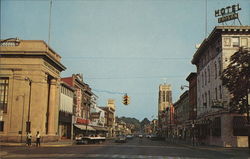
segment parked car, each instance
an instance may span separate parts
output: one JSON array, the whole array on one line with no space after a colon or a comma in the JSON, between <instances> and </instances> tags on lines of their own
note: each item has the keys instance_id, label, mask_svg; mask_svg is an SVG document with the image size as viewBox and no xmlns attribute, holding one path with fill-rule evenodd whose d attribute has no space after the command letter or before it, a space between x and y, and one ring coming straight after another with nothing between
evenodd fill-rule
<instances>
[{"instance_id":1,"label":"parked car","mask_svg":"<svg viewBox=\"0 0 250 159\"><path fill-rule=\"evenodd\" d=\"M143 135L141 134L138 135L139 138L143 138Z\"/></svg>"},{"instance_id":2,"label":"parked car","mask_svg":"<svg viewBox=\"0 0 250 159\"><path fill-rule=\"evenodd\" d=\"M151 138L151 136L152 135L148 134L147 133L146 138Z\"/></svg>"},{"instance_id":3,"label":"parked car","mask_svg":"<svg viewBox=\"0 0 250 159\"><path fill-rule=\"evenodd\" d=\"M159 140L163 139L163 138L155 134L152 134L150 139L153 140Z\"/></svg>"},{"instance_id":4,"label":"parked car","mask_svg":"<svg viewBox=\"0 0 250 159\"><path fill-rule=\"evenodd\" d=\"M105 141L107 139L104 137L102 137L98 135L94 135L84 136L81 134L80 134L75 137L76 143L77 144L82 144L97 143L101 143Z\"/></svg>"},{"instance_id":5,"label":"parked car","mask_svg":"<svg viewBox=\"0 0 250 159\"><path fill-rule=\"evenodd\" d=\"M115 140L115 142L120 143L124 143L128 140L127 139L125 135L118 135Z\"/></svg>"},{"instance_id":6,"label":"parked car","mask_svg":"<svg viewBox=\"0 0 250 159\"><path fill-rule=\"evenodd\" d=\"M130 135L130 134L125 137L128 139L132 139L133 137L133 135Z\"/></svg>"}]
</instances>

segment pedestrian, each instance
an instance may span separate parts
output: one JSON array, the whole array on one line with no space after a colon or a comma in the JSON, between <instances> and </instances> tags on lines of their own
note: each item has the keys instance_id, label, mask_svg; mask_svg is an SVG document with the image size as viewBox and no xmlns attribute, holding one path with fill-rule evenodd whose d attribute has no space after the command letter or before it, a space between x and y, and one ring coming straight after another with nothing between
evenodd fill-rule
<instances>
[{"instance_id":1,"label":"pedestrian","mask_svg":"<svg viewBox=\"0 0 250 159\"><path fill-rule=\"evenodd\" d=\"M31 145L31 141L32 137L30 130L27 134L27 144L30 148Z\"/></svg>"},{"instance_id":2,"label":"pedestrian","mask_svg":"<svg viewBox=\"0 0 250 159\"><path fill-rule=\"evenodd\" d=\"M38 147L39 146L40 148L40 139L41 137L39 131L37 131L36 138L36 146Z\"/></svg>"}]
</instances>

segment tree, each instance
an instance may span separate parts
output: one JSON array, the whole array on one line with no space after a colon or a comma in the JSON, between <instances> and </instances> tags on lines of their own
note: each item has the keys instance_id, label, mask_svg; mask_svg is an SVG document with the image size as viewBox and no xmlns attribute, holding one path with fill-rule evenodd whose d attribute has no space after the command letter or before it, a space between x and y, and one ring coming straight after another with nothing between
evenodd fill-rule
<instances>
[{"instance_id":1,"label":"tree","mask_svg":"<svg viewBox=\"0 0 250 159\"><path fill-rule=\"evenodd\" d=\"M221 77L223 86L226 86L231 95L230 104L230 110L234 112L245 113L247 113L248 108L248 104L247 100L248 94L250 87L250 54L249 50L241 48L236 53L232 55L230 59L230 63L226 69L223 72Z\"/></svg>"},{"instance_id":2,"label":"tree","mask_svg":"<svg viewBox=\"0 0 250 159\"><path fill-rule=\"evenodd\" d=\"M248 96L250 88L250 51L241 47L240 46L239 51L238 51L232 55L230 59L230 63L227 68L223 71L221 79L222 79L222 84L227 87L231 95L230 104L230 110L234 112L243 113L247 113L248 129L248 144L250 149L250 130L249 126L250 122L249 115L249 111Z\"/></svg>"}]
</instances>

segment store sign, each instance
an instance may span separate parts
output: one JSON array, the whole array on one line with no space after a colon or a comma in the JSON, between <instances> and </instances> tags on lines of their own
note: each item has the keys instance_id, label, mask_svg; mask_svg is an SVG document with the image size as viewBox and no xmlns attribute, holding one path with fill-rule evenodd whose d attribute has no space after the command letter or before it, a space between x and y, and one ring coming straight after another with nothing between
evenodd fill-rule
<instances>
[{"instance_id":1,"label":"store sign","mask_svg":"<svg viewBox=\"0 0 250 159\"><path fill-rule=\"evenodd\" d=\"M89 124L91 122L87 119L77 118L76 121L76 123L81 124Z\"/></svg>"},{"instance_id":2,"label":"store sign","mask_svg":"<svg viewBox=\"0 0 250 159\"><path fill-rule=\"evenodd\" d=\"M241 10L240 6L238 3L237 5L227 6L226 8L222 8L217 10L215 10L215 17L221 17L219 18L218 19L218 23L220 23L236 19L240 18L239 17L239 16L237 12Z\"/></svg>"}]
</instances>

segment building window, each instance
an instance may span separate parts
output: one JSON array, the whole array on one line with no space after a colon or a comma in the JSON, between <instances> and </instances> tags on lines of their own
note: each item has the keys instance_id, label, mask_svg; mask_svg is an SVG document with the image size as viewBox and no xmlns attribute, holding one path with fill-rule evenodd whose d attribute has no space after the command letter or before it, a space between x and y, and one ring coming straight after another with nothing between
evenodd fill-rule
<instances>
[{"instance_id":1,"label":"building window","mask_svg":"<svg viewBox=\"0 0 250 159\"><path fill-rule=\"evenodd\" d=\"M224 46L229 47L231 46L231 38L227 37L225 37L224 40Z\"/></svg>"},{"instance_id":2,"label":"building window","mask_svg":"<svg viewBox=\"0 0 250 159\"><path fill-rule=\"evenodd\" d=\"M216 87L215 90L215 99L218 100L217 89Z\"/></svg>"},{"instance_id":3,"label":"building window","mask_svg":"<svg viewBox=\"0 0 250 159\"><path fill-rule=\"evenodd\" d=\"M0 132L4 131L4 121L0 121Z\"/></svg>"},{"instance_id":4,"label":"building window","mask_svg":"<svg viewBox=\"0 0 250 159\"><path fill-rule=\"evenodd\" d=\"M205 69L205 86L207 83L207 71Z\"/></svg>"},{"instance_id":5,"label":"building window","mask_svg":"<svg viewBox=\"0 0 250 159\"><path fill-rule=\"evenodd\" d=\"M233 37L232 39L232 43L233 47L239 47L239 37Z\"/></svg>"},{"instance_id":6,"label":"building window","mask_svg":"<svg viewBox=\"0 0 250 159\"><path fill-rule=\"evenodd\" d=\"M246 117L240 116L235 116L233 119L233 135L236 136L247 136L248 134L247 125L247 121Z\"/></svg>"},{"instance_id":7,"label":"building window","mask_svg":"<svg viewBox=\"0 0 250 159\"><path fill-rule=\"evenodd\" d=\"M212 123L212 136L221 136L221 118L220 117L216 117Z\"/></svg>"},{"instance_id":8,"label":"building window","mask_svg":"<svg viewBox=\"0 0 250 159\"><path fill-rule=\"evenodd\" d=\"M220 85L219 87L219 91L220 99L222 99L222 86Z\"/></svg>"},{"instance_id":9,"label":"building window","mask_svg":"<svg viewBox=\"0 0 250 159\"><path fill-rule=\"evenodd\" d=\"M201 107L204 107L205 100L204 97L204 93L202 96L202 100L203 104L202 102L203 106Z\"/></svg>"},{"instance_id":10,"label":"building window","mask_svg":"<svg viewBox=\"0 0 250 159\"><path fill-rule=\"evenodd\" d=\"M210 68L208 66L208 84L210 81Z\"/></svg>"},{"instance_id":11,"label":"building window","mask_svg":"<svg viewBox=\"0 0 250 159\"><path fill-rule=\"evenodd\" d=\"M217 64L215 60L214 64L215 70L214 69L215 73L215 80L217 77Z\"/></svg>"},{"instance_id":12,"label":"building window","mask_svg":"<svg viewBox=\"0 0 250 159\"><path fill-rule=\"evenodd\" d=\"M248 46L248 39L246 38L241 38L241 46L246 47Z\"/></svg>"},{"instance_id":13,"label":"building window","mask_svg":"<svg viewBox=\"0 0 250 159\"><path fill-rule=\"evenodd\" d=\"M218 67L219 71L219 75L221 75L221 68L222 70L221 65L221 59L220 57L218 61L218 65L219 69Z\"/></svg>"},{"instance_id":14,"label":"building window","mask_svg":"<svg viewBox=\"0 0 250 159\"><path fill-rule=\"evenodd\" d=\"M211 100L210 91L208 91L208 104L209 108L211 104Z\"/></svg>"},{"instance_id":15,"label":"building window","mask_svg":"<svg viewBox=\"0 0 250 159\"><path fill-rule=\"evenodd\" d=\"M204 85L204 73L202 73L202 88Z\"/></svg>"},{"instance_id":16,"label":"building window","mask_svg":"<svg viewBox=\"0 0 250 159\"><path fill-rule=\"evenodd\" d=\"M10 79L6 78L1 77L0 80L0 111L3 111L3 113L7 113L8 96L8 92L9 80Z\"/></svg>"},{"instance_id":17,"label":"building window","mask_svg":"<svg viewBox=\"0 0 250 159\"><path fill-rule=\"evenodd\" d=\"M166 97L165 91L163 91L163 102L167 101L165 99L165 95Z\"/></svg>"},{"instance_id":18,"label":"building window","mask_svg":"<svg viewBox=\"0 0 250 159\"><path fill-rule=\"evenodd\" d=\"M204 107L207 107L207 93L205 93L205 98Z\"/></svg>"}]
</instances>

